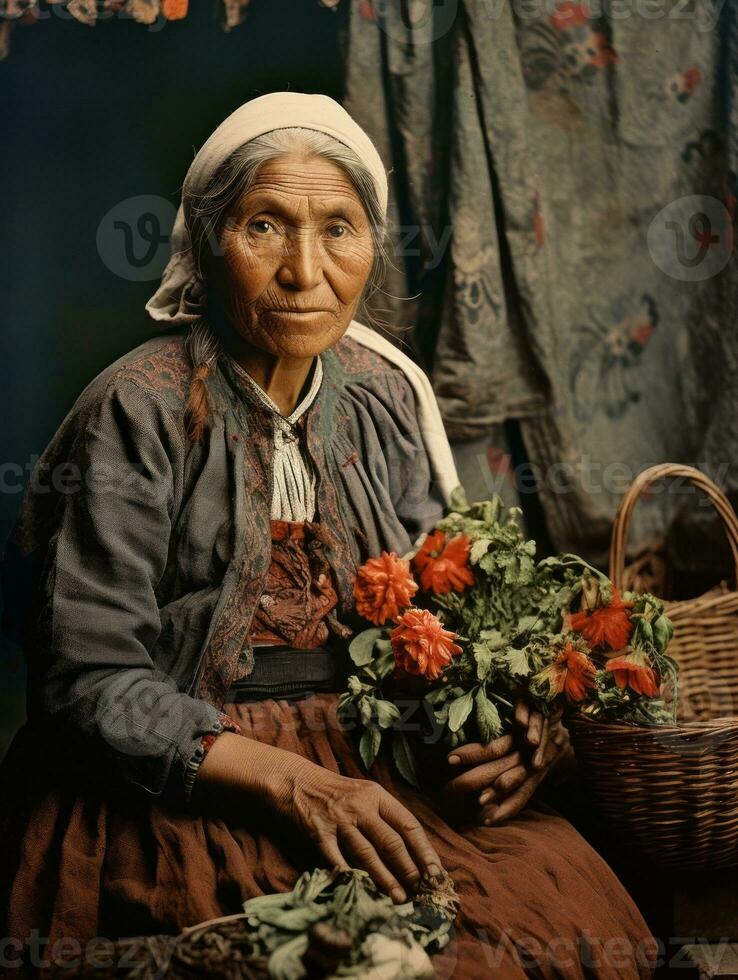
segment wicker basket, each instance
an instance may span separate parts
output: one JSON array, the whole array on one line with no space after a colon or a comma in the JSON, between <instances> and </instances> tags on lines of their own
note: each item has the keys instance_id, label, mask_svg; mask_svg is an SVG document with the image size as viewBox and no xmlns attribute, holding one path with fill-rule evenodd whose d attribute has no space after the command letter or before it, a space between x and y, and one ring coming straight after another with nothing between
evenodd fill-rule
<instances>
[{"instance_id":1,"label":"wicker basket","mask_svg":"<svg viewBox=\"0 0 738 980\"><path fill-rule=\"evenodd\" d=\"M574 750L602 812L629 847L670 868L717 868L738 864L738 594L724 584L693 600L666 603L666 611L676 630L668 651L680 664L678 725L652 728L601 722L576 714L568 723ZM613 525L610 555L610 577L620 587L624 577L624 553L631 513L643 490L655 481L667 477L686 478L709 497L724 523L734 558L738 580L738 519L726 497L704 474L688 466L664 464L640 473L622 500Z\"/></svg>"}]
</instances>

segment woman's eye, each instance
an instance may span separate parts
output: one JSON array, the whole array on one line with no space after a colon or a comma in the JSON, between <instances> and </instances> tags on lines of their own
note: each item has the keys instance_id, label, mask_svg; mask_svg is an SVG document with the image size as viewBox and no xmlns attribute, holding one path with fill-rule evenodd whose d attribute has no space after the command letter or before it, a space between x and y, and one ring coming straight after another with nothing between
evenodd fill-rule
<instances>
[{"instance_id":1,"label":"woman's eye","mask_svg":"<svg viewBox=\"0 0 738 980\"><path fill-rule=\"evenodd\" d=\"M263 219L261 220L252 221L249 225L249 229L261 235L268 233L273 227L271 223Z\"/></svg>"},{"instance_id":2,"label":"woman's eye","mask_svg":"<svg viewBox=\"0 0 738 980\"><path fill-rule=\"evenodd\" d=\"M329 236L338 239L342 237L345 237L348 232L347 226L343 225L332 225L328 230Z\"/></svg>"}]
</instances>

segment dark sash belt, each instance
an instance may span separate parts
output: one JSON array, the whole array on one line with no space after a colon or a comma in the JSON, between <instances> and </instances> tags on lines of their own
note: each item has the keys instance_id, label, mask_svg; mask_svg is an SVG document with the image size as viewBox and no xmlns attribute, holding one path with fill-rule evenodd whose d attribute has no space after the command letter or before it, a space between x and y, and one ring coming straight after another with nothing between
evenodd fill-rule
<instances>
[{"instance_id":1,"label":"dark sash belt","mask_svg":"<svg viewBox=\"0 0 738 980\"><path fill-rule=\"evenodd\" d=\"M322 647L311 649L300 649L285 645L254 646L254 669L249 676L235 682L228 691L225 699L227 703L240 703L274 699L298 700L319 692L338 692L344 689L346 680L345 657L341 650Z\"/></svg>"}]
</instances>

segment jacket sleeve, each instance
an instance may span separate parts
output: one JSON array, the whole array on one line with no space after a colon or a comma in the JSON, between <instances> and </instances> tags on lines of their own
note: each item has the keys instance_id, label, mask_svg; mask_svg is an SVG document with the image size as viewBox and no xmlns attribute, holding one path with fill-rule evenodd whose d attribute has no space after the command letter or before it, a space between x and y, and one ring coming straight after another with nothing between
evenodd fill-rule
<instances>
[{"instance_id":1,"label":"jacket sleeve","mask_svg":"<svg viewBox=\"0 0 738 980\"><path fill-rule=\"evenodd\" d=\"M35 711L52 730L70 731L103 775L136 785L151 795L186 802L207 745L206 737L224 731L224 720L216 708L179 690L173 679L156 667L150 655L161 629L156 590L166 566L184 451L181 433L164 402L129 379L117 377L80 412L73 409L62 428L73 436L54 440L65 449L45 453L26 499L22 521L32 525L34 512L55 513L48 533L42 536L41 568L36 597L38 604L29 656L29 720Z\"/></svg>"}]
</instances>

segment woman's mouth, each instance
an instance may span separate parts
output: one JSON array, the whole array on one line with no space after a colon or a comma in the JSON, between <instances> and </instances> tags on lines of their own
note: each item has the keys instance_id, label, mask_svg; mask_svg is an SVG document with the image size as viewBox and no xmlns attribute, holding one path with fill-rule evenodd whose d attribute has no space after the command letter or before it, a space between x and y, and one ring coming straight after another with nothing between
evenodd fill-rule
<instances>
[{"instance_id":1,"label":"woman's mouth","mask_svg":"<svg viewBox=\"0 0 738 980\"><path fill-rule=\"evenodd\" d=\"M269 312L284 316L304 316L320 314L327 314L332 311L322 308L289 309L285 308L271 308Z\"/></svg>"}]
</instances>

